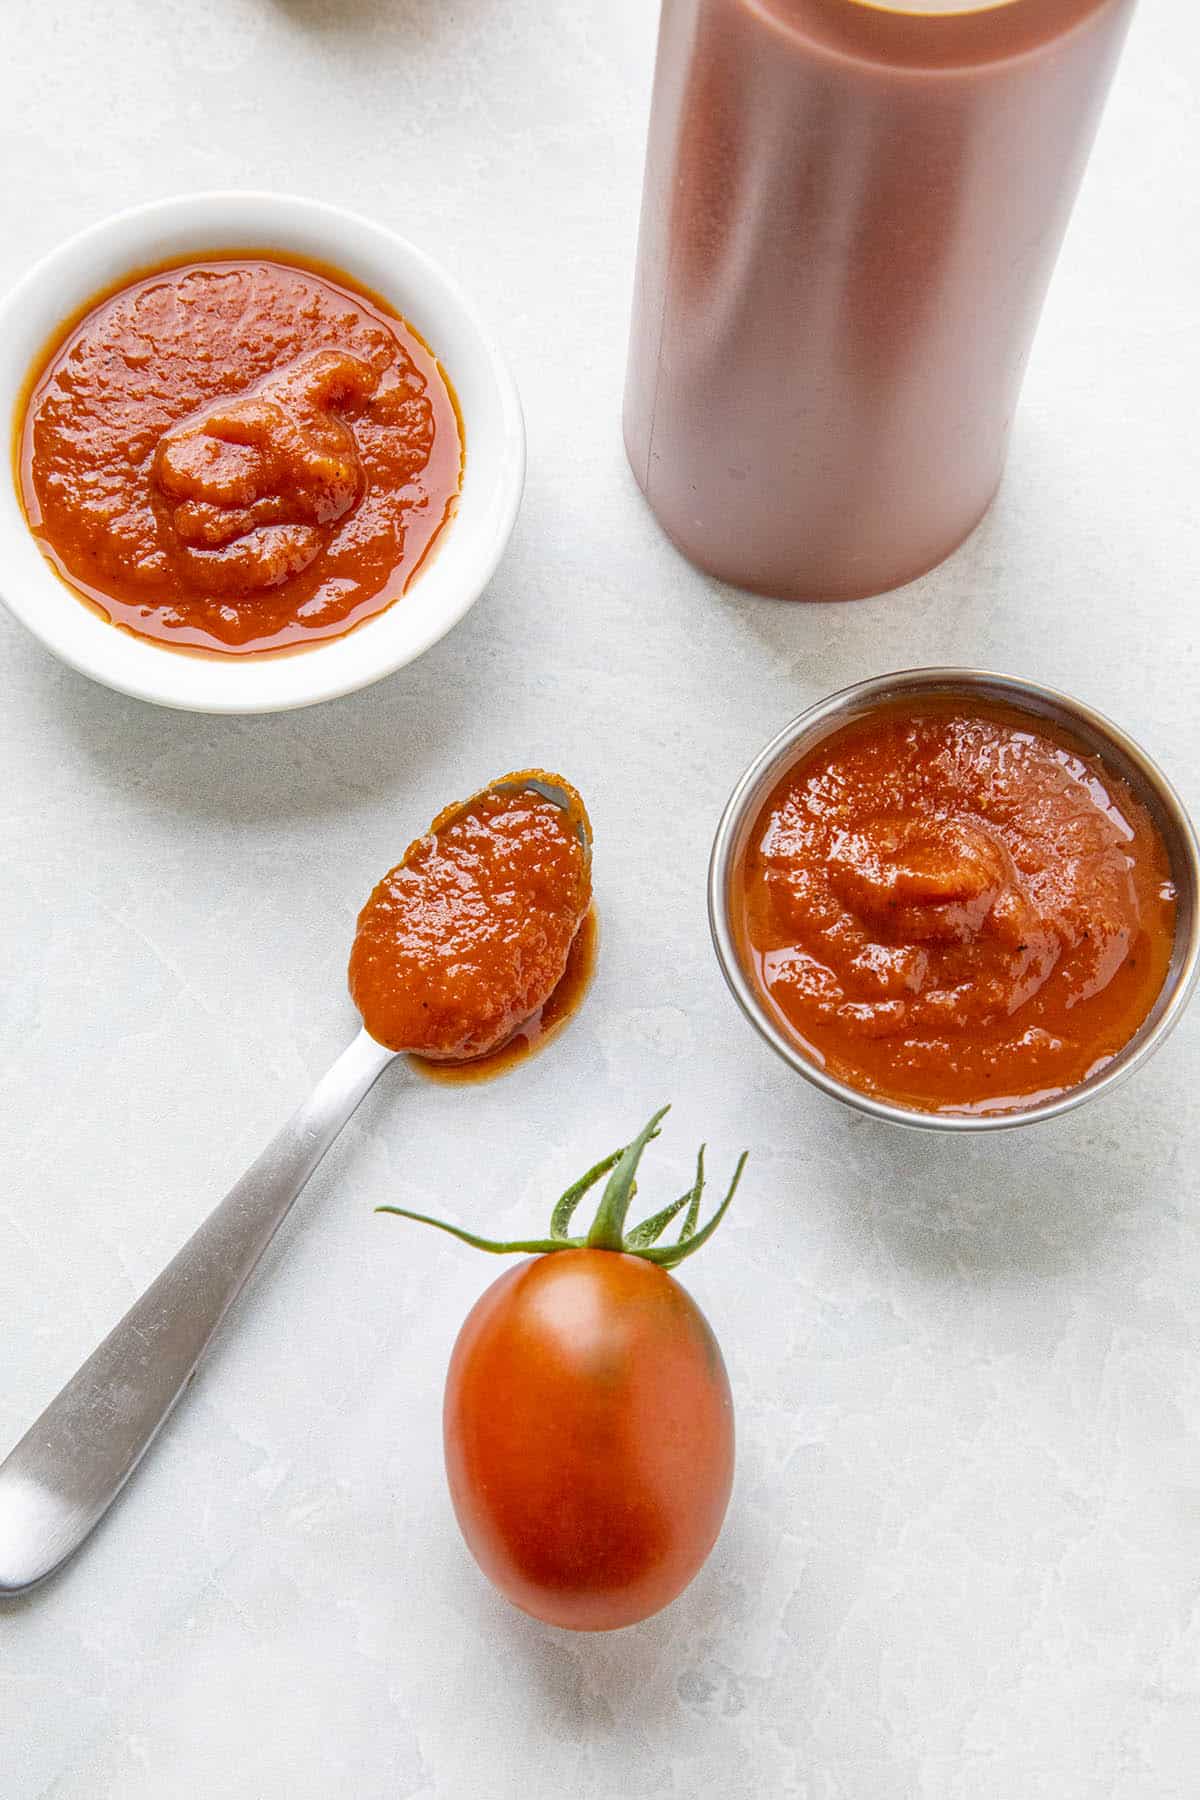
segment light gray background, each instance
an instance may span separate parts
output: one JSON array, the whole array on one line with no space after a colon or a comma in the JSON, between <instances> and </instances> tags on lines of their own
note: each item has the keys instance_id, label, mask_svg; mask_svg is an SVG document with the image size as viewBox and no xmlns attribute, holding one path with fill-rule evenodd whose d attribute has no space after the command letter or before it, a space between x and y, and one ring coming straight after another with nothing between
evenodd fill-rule
<instances>
[{"instance_id":1,"label":"light gray background","mask_svg":"<svg viewBox=\"0 0 1200 1800\"><path fill-rule=\"evenodd\" d=\"M349 204L416 238L460 276L505 338L528 411L530 482L510 554L470 619L416 666L363 695L306 713L244 721L173 715L118 698L60 667L3 618L0 1066L6 1146L0 1196L0 1447L12 1442L349 1038L343 968L355 912L371 883L442 803L514 764L558 765L584 788L595 823L603 960L588 1006L554 1051L495 1085L455 1091L385 1079L321 1171L195 1388L118 1509L62 1580L0 1613L0 1792L6 1800L359 1800L683 1796L820 1800L1192 1800L1200 1777L1200 1440L1197 1013L1133 1085L1057 1124L966 1143L877 1128L804 1087L759 1044L727 998L707 943L702 880L718 808L749 755L805 703L859 676L926 661L986 663L1066 686L1125 723L1200 803L1196 647L1200 34L1191 0L1154 0L1137 19L1037 345L999 505L959 556L900 595L838 609L765 603L706 582L661 540L623 465L618 416L654 29L650 0L49 0L6 12L0 82L5 282L66 234L124 203L198 186L278 186ZM584 1640L542 1628L496 1599L458 1541L440 1471L440 1382L455 1329L496 1266L370 1210L388 1198L503 1231L532 1228L559 1187L666 1098L676 1105L645 1185L666 1197L704 1134L719 1176L744 1144L753 1154L736 1213L686 1277L722 1337L736 1392L740 1438L737 1490L718 1551L685 1599L637 1632Z\"/></svg>"}]
</instances>

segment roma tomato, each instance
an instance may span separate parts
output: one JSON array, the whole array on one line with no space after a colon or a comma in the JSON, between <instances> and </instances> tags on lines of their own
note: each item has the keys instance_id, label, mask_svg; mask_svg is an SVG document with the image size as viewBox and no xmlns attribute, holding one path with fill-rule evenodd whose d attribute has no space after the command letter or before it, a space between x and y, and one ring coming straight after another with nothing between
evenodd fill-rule
<instances>
[{"instance_id":1,"label":"roma tomato","mask_svg":"<svg viewBox=\"0 0 1200 1800\"><path fill-rule=\"evenodd\" d=\"M701 1310L668 1271L709 1239L732 1201L746 1159L743 1154L723 1203L703 1227L696 1229L704 1180L702 1148L692 1189L640 1225L625 1230L638 1162L664 1114L660 1111L633 1141L595 1166L559 1199L547 1238L502 1244L399 1208L379 1209L436 1225L480 1249L536 1254L492 1284L468 1315L453 1350L445 1392L444 1443L451 1498L465 1540L483 1571L512 1603L544 1621L579 1631L631 1626L676 1599L702 1566L720 1531L733 1482L734 1424L729 1382L718 1344ZM568 1235L581 1195L608 1175L594 1223L585 1238ZM676 1240L660 1243L665 1228L684 1213Z\"/></svg>"},{"instance_id":2,"label":"roma tomato","mask_svg":"<svg viewBox=\"0 0 1200 1800\"><path fill-rule=\"evenodd\" d=\"M734 1464L734 1421L729 1383L719 1347L699 1307L665 1270L632 1255L580 1248L526 1262L496 1280L472 1309L454 1347L445 1393L443 1438L451 1497L464 1538L483 1571L512 1603L546 1622L579 1630L600 1630L635 1624L674 1600L701 1568L717 1538L730 1496Z\"/></svg>"}]
</instances>

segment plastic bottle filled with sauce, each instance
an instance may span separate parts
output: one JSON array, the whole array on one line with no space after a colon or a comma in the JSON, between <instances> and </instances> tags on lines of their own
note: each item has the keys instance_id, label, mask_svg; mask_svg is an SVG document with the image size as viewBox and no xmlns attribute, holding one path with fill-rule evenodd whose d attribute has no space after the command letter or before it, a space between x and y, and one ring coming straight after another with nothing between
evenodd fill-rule
<instances>
[{"instance_id":1,"label":"plastic bottle filled with sauce","mask_svg":"<svg viewBox=\"0 0 1200 1800\"><path fill-rule=\"evenodd\" d=\"M952 551L985 513L1001 476L1011 421L1038 316L1134 0L664 0L648 151L625 413L626 445L635 474L663 528L690 559L718 577L767 594L800 599L856 598L885 590L923 573Z\"/></svg>"}]
</instances>

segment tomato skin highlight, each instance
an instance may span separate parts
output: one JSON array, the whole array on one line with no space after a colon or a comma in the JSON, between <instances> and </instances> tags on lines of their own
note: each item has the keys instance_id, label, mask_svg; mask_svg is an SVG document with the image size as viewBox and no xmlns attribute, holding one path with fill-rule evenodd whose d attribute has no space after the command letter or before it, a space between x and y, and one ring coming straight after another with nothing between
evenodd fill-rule
<instances>
[{"instance_id":1,"label":"tomato skin highlight","mask_svg":"<svg viewBox=\"0 0 1200 1800\"><path fill-rule=\"evenodd\" d=\"M484 1573L514 1605L548 1623L576 1630L616 1629L646 1619L678 1596L702 1567L719 1534L732 1486L734 1455L733 1399L719 1345L697 1304L665 1270L630 1254L584 1248L537 1257L508 1271L487 1289L465 1320L452 1354L444 1395L444 1446L452 1502L467 1545Z\"/></svg>"}]
</instances>

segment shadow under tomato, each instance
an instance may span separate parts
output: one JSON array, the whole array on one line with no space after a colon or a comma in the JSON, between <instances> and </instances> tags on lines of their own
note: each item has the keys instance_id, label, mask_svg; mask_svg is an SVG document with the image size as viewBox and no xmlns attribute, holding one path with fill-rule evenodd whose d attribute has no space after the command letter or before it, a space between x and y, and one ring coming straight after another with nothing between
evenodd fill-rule
<instances>
[{"instance_id":1,"label":"shadow under tomato","mask_svg":"<svg viewBox=\"0 0 1200 1800\"><path fill-rule=\"evenodd\" d=\"M538 1713L555 1734L572 1738L622 1737L646 1731L651 1735L679 1712L674 1678L682 1644L692 1642L703 1618L706 1632L712 1632L713 1599L705 1600L705 1592L712 1584L708 1570L702 1570L688 1590L666 1609L641 1623L616 1631L574 1632L547 1625L513 1608L496 1593L480 1598L481 1624L494 1641L503 1645L502 1662L521 1666L523 1684L539 1695Z\"/></svg>"}]
</instances>

